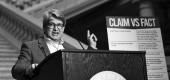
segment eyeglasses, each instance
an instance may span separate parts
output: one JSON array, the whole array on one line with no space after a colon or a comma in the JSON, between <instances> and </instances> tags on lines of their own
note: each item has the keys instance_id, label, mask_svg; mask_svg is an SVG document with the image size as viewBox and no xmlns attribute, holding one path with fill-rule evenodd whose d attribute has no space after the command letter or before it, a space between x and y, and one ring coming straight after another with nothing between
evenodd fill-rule
<instances>
[{"instance_id":1,"label":"eyeglasses","mask_svg":"<svg viewBox=\"0 0 170 80\"><path fill-rule=\"evenodd\" d=\"M64 27L63 24L57 23L59 24L52 23L51 22L48 26L49 29L53 29L57 27L58 29L62 29Z\"/></svg>"}]
</instances>

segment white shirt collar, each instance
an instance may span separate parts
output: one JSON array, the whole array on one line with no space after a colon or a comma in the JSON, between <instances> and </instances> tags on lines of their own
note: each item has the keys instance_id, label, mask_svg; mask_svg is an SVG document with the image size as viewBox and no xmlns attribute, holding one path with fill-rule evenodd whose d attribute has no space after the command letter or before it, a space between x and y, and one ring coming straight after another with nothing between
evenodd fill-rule
<instances>
[{"instance_id":1,"label":"white shirt collar","mask_svg":"<svg viewBox=\"0 0 170 80\"><path fill-rule=\"evenodd\" d=\"M48 39L45 35L45 40L51 54L52 53L53 53L59 50L64 49L63 45L61 45L65 42L61 39L59 42L54 41L49 38Z\"/></svg>"}]
</instances>

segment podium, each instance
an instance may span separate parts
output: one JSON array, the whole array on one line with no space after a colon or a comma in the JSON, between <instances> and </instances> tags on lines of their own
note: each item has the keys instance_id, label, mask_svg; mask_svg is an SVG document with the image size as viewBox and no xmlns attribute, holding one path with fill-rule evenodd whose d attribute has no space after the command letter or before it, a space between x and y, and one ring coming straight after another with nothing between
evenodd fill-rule
<instances>
[{"instance_id":1,"label":"podium","mask_svg":"<svg viewBox=\"0 0 170 80\"><path fill-rule=\"evenodd\" d=\"M145 52L143 51L117 51L99 50L64 50L51 54L42 61L35 70L35 74L32 78L32 80L90 80L91 77L97 73L101 72L102 71L113 71L122 75L127 80L147 80L147 73L145 56Z\"/></svg>"}]
</instances>

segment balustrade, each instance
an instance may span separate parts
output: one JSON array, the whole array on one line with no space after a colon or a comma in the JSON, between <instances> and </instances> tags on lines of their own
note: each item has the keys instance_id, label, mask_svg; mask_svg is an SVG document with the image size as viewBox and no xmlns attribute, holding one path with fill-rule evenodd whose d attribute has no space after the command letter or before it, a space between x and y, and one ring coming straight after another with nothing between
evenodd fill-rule
<instances>
[{"instance_id":1,"label":"balustrade","mask_svg":"<svg viewBox=\"0 0 170 80\"><path fill-rule=\"evenodd\" d=\"M21 12L17 12L20 10L17 11L16 9L16 11L13 9L3 4L0 4L0 28L7 32L13 37L21 43L24 41L32 40L36 39L42 35L42 27L41 29L39 25L36 25L39 23L34 23L33 21L29 21L33 19L27 19L32 17L27 17L29 16L25 14L20 11Z\"/></svg>"}]
</instances>

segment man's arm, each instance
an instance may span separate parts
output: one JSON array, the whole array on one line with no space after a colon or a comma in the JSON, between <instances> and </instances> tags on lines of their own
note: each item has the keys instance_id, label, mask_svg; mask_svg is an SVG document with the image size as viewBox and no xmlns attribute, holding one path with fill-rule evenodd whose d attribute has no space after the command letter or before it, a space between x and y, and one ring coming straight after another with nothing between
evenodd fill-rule
<instances>
[{"instance_id":1,"label":"man's arm","mask_svg":"<svg viewBox=\"0 0 170 80\"><path fill-rule=\"evenodd\" d=\"M12 71L12 76L17 79L21 79L30 78L28 77L32 76L33 72L32 74L33 71L31 62L32 58L31 55L31 51L27 45L27 44L24 43L21 47L20 54L16 63L13 67L11 73Z\"/></svg>"}]
</instances>

